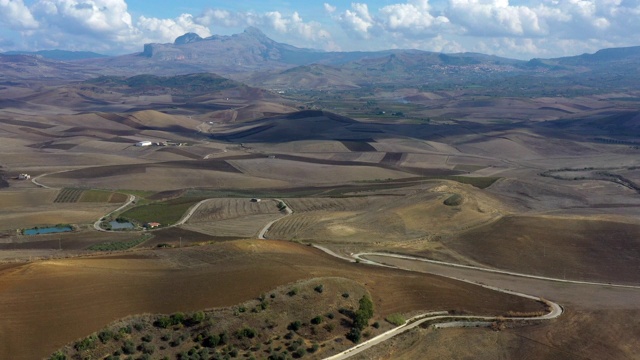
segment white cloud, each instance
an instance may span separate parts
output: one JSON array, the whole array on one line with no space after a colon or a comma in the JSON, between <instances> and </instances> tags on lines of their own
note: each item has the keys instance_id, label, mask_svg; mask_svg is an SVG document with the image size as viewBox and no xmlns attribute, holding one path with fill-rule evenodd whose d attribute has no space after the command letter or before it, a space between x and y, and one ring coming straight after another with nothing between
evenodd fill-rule
<instances>
[{"instance_id":1,"label":"white cloud","mask_svg":"<svg viewBox=\"0 0 640 360\"><path fill-rule=\"evenodd\" d=\"M192 32L196 33L202 37L212 36L210 30L205 26L196 23L193 16L189 14L183 14L175 19L163 19L140 17L137 22L137 27L144 35L144 42L172 42L178 37L188 32Z\"/></svg>"},{"instance_id":2,"label":"white cloud","mask_svg":"<svg viewBox=\"0 0 640 360\"><path fill-rule=\"evenodd\" d=\"M324 8L327 13L334 13L337 9L336 7L330 4L326 3L324 3Z\"/></svg>"},{"instance_id":3,"label":"white cloud","mask_svg":"<svg viewBox=\"0 0 640 360\"><path fill-rule=\"evenodd\" d=\"M10 28L18 30L25 30L37 28L39 24L32 15L31 12L22 0L0 0L0 24L7 24Z\"/></svg>"},{"instance_id":4,"label":"white cloud","mask_svg":"<svg viewBox=\"0 0 640 360\"><path fill-rule=\"evenodd\" d=\"M4 42L2 47L61 48L109 51L139 51L144 42L171 42L177 37L187 32L194 32L204 37L211 35L211 31L236 32L248 26L258 27L276 40L294 45L327 49L376 50L394 48L411 48L450 51L458 50L479 51L519 57L538 56L551 56L596 50L601 47L638 45L637 35L640 31L640 0L405 0L387 1L379 8L374 8L364 0L359 0L342 9L328 2L322 4L324 10L303 17L301 12L288 12L278 11L275 4L273 11L255 12L233 11L221 8L204 10L201 14L183 14L173 18L155 18L144 15L134 18L128 8L127 0L0 0L0 34L15 45Z\"/></svg>"},{"instance_id":5,"label":"white cloud","mask_svg":"<svg viewBox=\"0 0 640 360\"><path fill-rule=\"evenodd\" d=\"M346 30L357 34L363 38L370 38L370 30L375 26L374 21L369 12L368 5L363 3L351 3L352 10L347 10L337 18L339 21Z\"/></svg>"},{"instance_id":6,"label":"white cloud","mask_svg":"<svg viewBox=\"0 0 640 360\"><path fill-rule=\"evenodd\" d=\"M117 42L122 41L127 41L136 36L137 31L133 25L131 17L127 9L127 3L123 0L40 0L32 8L33 13L45 27L55 28L72 35L85 35L103 38L107 41Z\"/></svg>"},{"instance_id":7,"label":"white cloud","mask_svg":"<svg viewBox=\"0 0 640 360\"><path fill-rule=\"evenodd\" d=\"M511 6L508 0L450 0L447 12L449 19L463 28L466 33L476 36L502 36L506 35L517 36L540 36L546 34L547 30L545 25L541 23L537 13L532 9L526 6Z\"/></svg>"},{"instance_id":8,"label":"white cloud","mask_svg":"<svg viewBox=\"0 0 640 360\"><path fill-rule=\"evenodd\" d=\"M206 9L201 16L197 17L196 21L204 26L217 26L229 28L234 28L252 26L260 28L266 31L272 30L279 34L292 36L288 42L305 41L305 45L309 45L308 41L314 42L311 46L318 45L327 48L332 46L331 35L328 31L324 29L320 23L313 21L305 21L298 12L293 12L290 16L277 11L272 11L263 13L247 12L233 12L217 9Z\"/></svg>"},{"instance_id":9,"label":"white cloud","mask_svg":"<svg viewBox=\"0 0 640 360\"><path fill-rule=\"evenodd\" d=\"M435 35L443 26L449 24L449 19L444 16L435 16L431 14L431 7L428 0L419 0L417 1L411 1L407 3L389 5L380 9L380 14L383 27L389 31L396 32L402 32L407 34L422 35Z\"/></svg>"}]
</instances>

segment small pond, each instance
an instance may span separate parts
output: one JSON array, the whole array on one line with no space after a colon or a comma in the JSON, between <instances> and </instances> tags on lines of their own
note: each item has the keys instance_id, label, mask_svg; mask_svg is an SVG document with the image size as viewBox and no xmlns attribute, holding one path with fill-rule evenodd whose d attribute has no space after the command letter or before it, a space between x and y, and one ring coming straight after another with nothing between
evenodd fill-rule
<instances>
[{"instance_id":1,"label":"small pond","mask_svg":"<svg viewBox=\"0 0 640 360\"><path fill-rule=\"evenodd\" d=\"M23 234L26 235L31 235L48 234L57 233L68 232L73 231L73 228L69 226L65 226L63 227L48 227L38 228L24 229Z\"/></svg>"},{"instance_id":2,"label":"small pond","mask_svg":"<svg viewBox=\"0 0 640 360\"><path fill-rule=\"evenodd\" d=\"M108 223L110 225L112 230L121 230L134 229L135 227L133 223L129 222L124 222L112 221Z\"/></svg>"}]
</instances>

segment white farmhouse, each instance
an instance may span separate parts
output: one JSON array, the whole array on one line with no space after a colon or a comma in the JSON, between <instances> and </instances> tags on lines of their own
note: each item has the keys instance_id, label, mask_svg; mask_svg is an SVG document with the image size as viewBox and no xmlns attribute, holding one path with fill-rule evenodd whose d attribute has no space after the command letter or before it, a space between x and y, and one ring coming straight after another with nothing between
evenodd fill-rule
<instances>
[{"instance_id":1,"label":"white farmhouse","mask_svg":"<svg viewBox=\"0 0 640 360\"><path fill-rule=\"evenodd\" d=\"M135 144L135 146L141 147L150 146L152 145L152 142L150 141L140 141Z\"/></svg>"}]
</instances>

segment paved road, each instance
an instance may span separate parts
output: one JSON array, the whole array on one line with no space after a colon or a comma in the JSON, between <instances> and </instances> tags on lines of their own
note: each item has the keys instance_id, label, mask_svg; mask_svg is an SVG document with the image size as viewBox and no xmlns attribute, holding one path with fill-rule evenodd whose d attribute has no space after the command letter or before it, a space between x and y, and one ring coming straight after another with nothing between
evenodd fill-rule
<instances>
[{"instance_id":1,"label":"paved road","mask_svg":"<svg viewBox=\"0 0 640 360\"><path fill-rule=\"evenodd\" d=\"M446 312L438 312L436 313L426 313L410 319L404 324L366 341L340 353L327 358L324 360L343 360L368 349L389 339L395 336L418 326L425 322L430 321L438 320L450 322L460 321L459 319L466 321L481 321L490 322L498 320L504 320L504 317L486 316L462 316L450 315ZM461 278L439 274L439 275L470 283L496 291L544 302L549 306L550 310L548 313L541 316L531 317L516 317L508 318L509 321L532 321L549 320L559 317L563 312L562 306L554 302L524 293L484 284ZM330 255L349 261L355 261L354 258L363 263L377 266L397 268L412 271L412 270L396 266L389 265L368 259L362 257L370 254L378 257L389 257L412 261L421 261L426 259L391 254L379 253L367 253L351 254L352 259L339 255L329 249L315 245L314 246ZM476 271L482 268L472 269ZM440 262L440 264L448 264Z\"/></svg>"},{"instance_id":2,"label":"paved road","mask_svg":"<svg viewBox=\"0 0 640 360\"><path fill-rule=\"evenodd\" d=\"M266 234L273 224L287 216L293 215L293 211L288 204L286 204L283 200L279 199L272 199L275 201L279 203L280 202L284 203L286 206L285 210L286 214L283 216L268 223L262 228L258 234L258 239L266 239L265 236Z\"/></svg>"}]
</instances>

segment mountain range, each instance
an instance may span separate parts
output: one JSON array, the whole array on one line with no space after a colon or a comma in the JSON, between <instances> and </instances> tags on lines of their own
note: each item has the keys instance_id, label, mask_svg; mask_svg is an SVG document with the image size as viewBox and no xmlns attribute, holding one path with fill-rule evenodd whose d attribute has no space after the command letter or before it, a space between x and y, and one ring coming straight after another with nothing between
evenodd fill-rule
<instances>
[{"instance_id":1,"label":"mountain range","mask_svg":"<svg viewBox=\"0 0 640 360\"><path fill-rule=\"evenodd\" d=\"M0 80L10 81L14 77L22 79L43 75L58 79L56 69L74 73L73 79L87 79L102 75L109 76L132 76L142 74L170 76L198 73L212 73L254 86L276 90L342 90L364 88L374 86L397 87L426 87L430 89L444 89L468 86L503 89L507 93L515 88L541 94L555 87L566 94L623 89L636 89L640 75L640 47L606 49L590 54L551 59L534 59L526 61L475 53L448 54L415 50L393 50L370 52L327 52L319 50L300 48L274 41L255 28L249 28L239 34L203 38L193 33L184 34L169 44L146 44L141 52L122 56L104 57L94 53L39 52L38 62L32 56L8 54L0 54L0 62L14 65L0 69Z\"/></svg>"}]
</instances>

